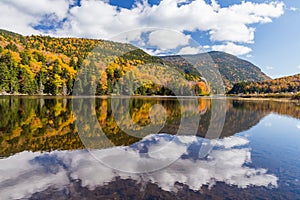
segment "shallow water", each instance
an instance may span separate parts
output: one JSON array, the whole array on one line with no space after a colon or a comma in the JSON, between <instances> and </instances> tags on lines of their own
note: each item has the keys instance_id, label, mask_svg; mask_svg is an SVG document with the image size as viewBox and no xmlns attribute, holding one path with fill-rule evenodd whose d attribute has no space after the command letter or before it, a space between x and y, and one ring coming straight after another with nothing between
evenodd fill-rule
<instances>
[{"instance_id":1,"label":"shallow water","mask_svg":"<svg viewBox=\"0 0 300 200\"><path fill-rule=\"evenodd\" d=\"M300 199L300 107L294 102L277 102L269 100L241 100L229 98L197 98L137 97L129 98L109 97L97 98L27 97L0 97L0 199L133 199Z\"/></svg>"}]
</instances>

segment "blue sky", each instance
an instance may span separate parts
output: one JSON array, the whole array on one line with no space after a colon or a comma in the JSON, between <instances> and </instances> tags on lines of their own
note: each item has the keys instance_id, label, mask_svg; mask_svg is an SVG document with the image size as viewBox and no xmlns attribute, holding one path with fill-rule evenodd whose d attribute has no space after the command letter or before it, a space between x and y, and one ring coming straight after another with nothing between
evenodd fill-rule
<instances>
[{"instance_id":1,"label":"blue sky","mask_svg":"<svg viewBox=\"0 0 300 200\"><path fill-rule=\"evenodd\" d=\"M300 1L294 0L272 1L256 0L252 1L230 0L150 0L137 1L131 0L124 1L114 0L41 0L37 1L29 0L0 0L0 28L17 32L25 35L40 34L62 37L79 37L107 39L132 43L142 48L149 53L157 55L174 54L187 54L198 53L203 51L218 50L227 52L248 60L259 66L262 70L273 78L288 75L300 73L300 36Z\"/></svg>"}]
</instances>

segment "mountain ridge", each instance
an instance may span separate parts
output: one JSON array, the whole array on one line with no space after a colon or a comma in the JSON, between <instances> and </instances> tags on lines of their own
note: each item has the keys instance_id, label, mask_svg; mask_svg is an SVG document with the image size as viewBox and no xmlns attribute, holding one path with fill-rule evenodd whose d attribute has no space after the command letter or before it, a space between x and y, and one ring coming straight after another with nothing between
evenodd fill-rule
<instances>
[{"instance_id":1,"label":"mountain ridge","mask_svg":"<svg viewBox=\"0 0 300 200\"><path fill-rule=\"evenodd\" d=\"M140 49L130 44L101 40L73 38L53 38L49 36L24 36L7 31L0 31L0 92L14 94L37 94L68 95L73 94L74 86L77 82L76 89L76 95L106 95L110 94L141 95L172 95L176 94L189 96L193 90L196 95L204 95L208 94L207 87L200 76L193 76L183 73L178 73L175 67L168 68L163 63L159 57L152 56ZM173 86L174 92L167 88L163 85L169 85ZM139 86L137 89L133 86Z\"/></svg>"},{"instance_id":2,"label":"mountain ridge","mask_svg":"<svg viewBox=\"0 0 300 200\"><path fill-rule=\"evenodd\" d=\"M217 51L210 51L210 52L198 54L190 55L180 55L166 56L160 57L164 60L185 69L192 67L190 63L184 62L180 57L188 60L192 60L192 63L196 65L196 67L203 67L203 65L210 64L211 61L218 66L219 71L222 77L223 81L226 91L230 90L234 84L239 82L246 81L261 81L271 79L269 76L262 72L260 68L250 62L228 53ZM196 63L198 62L193 60L199 58L199 61L204 60L200 57L209 57L213 60L202 63Z\"/></svg>"},{"instance_id":3,"label":"mountain ridge","mask_svg":"<svg viewBox=\"0 0 300 200\"><path fill-rule=\"evenodd\" d=\"M196 55L168 56L161 57L149 55L141 49L127 43L121 43L97 39L73 38L58 38L38 35L24 36L10 31L0 30L0 92L31 94L72 94L75 78L80 73L90 73L102 64L93 60L86 61L85 58L91 55L91 53L96 47L99 50L101 59L105 60L102 63L109 63L108 68L104 72L104 78L98 83L93 83L93 89L99 95L105 95L113 93L113 87L121 79L121 84L119 89L130 95L135 94L150 95L148 94L172 95L172 92L162 87L157 86L162 82L156 78L163 74L167 77L166 80L175 82L182 91L190 90L194 90L197 95L204 95L210 92L206 82L203 78L205 74L205 69L214 69L214 64L218 65L221 76L212 76L208 78L208 83L211 88L211 92L218 92L214 85L225 85L227 92L236 83L242 81L258 81L269 79L258 67L249 62L227 53L215 51ZM186 80L191 81L189 85L183 87L183 80L176 80L175 74L167 72L165 63L174 71L178 71ZM134 82L138 82L143 86L137 91L132 91L132 88L121 87L128 82L129 78L134 78ZM90 83L80 83L79 85L83 90L91 90ZM187 59L201 68L196 68L185 60L182 64L182 58ZM123 75L133 69L134 74L129 77ZM148 65L153 64L149 68L137 68L141 65ZM179 62L172 60L172 58L179 58ZM219 88L220 93L226 93ZM159 83L153 83L154 79ZM137 80L138 79L145 79L145 81ZM95 57L100 56L95 54Z\"/></svg>"}]
</instances>

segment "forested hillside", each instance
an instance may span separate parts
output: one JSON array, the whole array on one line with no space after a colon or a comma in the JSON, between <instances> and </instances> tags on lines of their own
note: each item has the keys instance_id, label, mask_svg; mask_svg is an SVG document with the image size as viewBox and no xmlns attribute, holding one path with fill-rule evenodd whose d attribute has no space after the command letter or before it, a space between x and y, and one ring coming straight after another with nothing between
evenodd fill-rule
<instances>
[{"instance_id":1,"label":"forested hillside","mask_svg":"<svg viewBox=\"0 0 300 200\"><path fill-rule=\"evenodd\" d=\"M63 95L71 95L73 92L74 80L80 75L77 85L77 92L87 94L105 95L114 93L120 91L130 95L135 94L150 95L148 94L171 95L175 92L187 95L184 91L194 91L197 95L208 94L208 88L201 79L200 75L193 75L182 72L178 73L175 66L166 67L160 58L151 56L143 51L129 44L118 43L109 41L75 38L55 38L47 36L24 36L4 30L0 30L0 92L14 94L40 94ZM161 85L171 84L182 91L171 91ZM133 88L132 83L141 86L138 88Z\"/></svg>"},{"instance_id":2,"label":"forested hillside","mask_svg":"<svg viewBox=\"0 0 300 200\"><path fill-rule=\"evenodd\" d=\"M268 80L260 82L243 82L235 84L233 88L227 93L231 94L237 94L241 93L246 94L251 94L258 93L256 94L271 93L296 93L300 91L300 74L279 78L272 80Z\"/></svg>"},{"instance_id":3,"label":"forested hillside","mask_svg":"<svg viewBox=\"0 0 300 200\"><path fill-rule=\"evenodd\" d=\"M164 60L183 69L184 71L194 73L191 69L191 64L195 65L195 67L203 67L207 65L211 65L211 63L215 64L218 68L222 78L224 86L227 91L231 89L234 84L244 81L262 81L270 79L267 75L262 72L258 67L249 62L245 60L240 59L237 57L227 53L215 51L206 53L194 55L174 56L170 56L162 57Z\"/></svg>"}]
</instances>

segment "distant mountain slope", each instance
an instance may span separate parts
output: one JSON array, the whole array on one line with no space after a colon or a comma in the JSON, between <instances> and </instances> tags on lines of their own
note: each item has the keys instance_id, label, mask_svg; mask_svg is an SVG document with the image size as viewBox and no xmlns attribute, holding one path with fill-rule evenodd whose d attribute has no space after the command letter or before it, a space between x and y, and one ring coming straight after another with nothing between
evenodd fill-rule
<instances>
[{"instance_id":1,"label":"distant mountain slope","mask_svg":"<svg viewBox=\"0 0 300 200\"><path fill-rule=\"evenodd\" d=\"M217 65L223 80L226 90L230 90L234 84L239 82L246 81L261 81L271 79L267 75L262 72L258 67L247 61L227 53L215 51L206 53L194 55L174 56L166 56L162 57L162 59L177 66L183 70L187 73L197 73L194 68L191 64L201 67L211 63L213 61Z\"/></svg>"},{"instance_id":2,"label":"distant mountain slope","mask_svg":"<svg viewBox=\"0 0 300 200\"><path fill-rule=\"evenodd\" d=\"M234 85L232 89L227 93L232 94L237 94L242 93L246 94L247 93L251 94L256 93L282 93L291 92L295 93L300 91L300 74L296 74L296 75L279 78L272 80L268 80L260 82L241 82Z\"/></svg>"}]
</instances>

